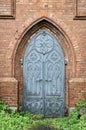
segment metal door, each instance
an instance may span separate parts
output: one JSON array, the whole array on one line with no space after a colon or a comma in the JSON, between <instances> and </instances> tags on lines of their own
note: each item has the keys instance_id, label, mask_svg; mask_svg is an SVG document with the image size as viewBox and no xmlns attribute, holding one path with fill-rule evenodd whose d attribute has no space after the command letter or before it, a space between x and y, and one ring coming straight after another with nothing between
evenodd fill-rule
<instances>
[{"instance_id":1,"label":"metal door","mask_svg":"<svg viewBox=\"0 0 86 130\"><path fill-rule=\"evenodd\" d=\"M64 58L62 50L59 44L56 39L51 33L46 30L41 30L41 31L34 35L29 42L25 53L23 64L23 110L31 113L38 114L44 114L45 117L55 117L64 116Z\"/></svg>"}]
</instances>

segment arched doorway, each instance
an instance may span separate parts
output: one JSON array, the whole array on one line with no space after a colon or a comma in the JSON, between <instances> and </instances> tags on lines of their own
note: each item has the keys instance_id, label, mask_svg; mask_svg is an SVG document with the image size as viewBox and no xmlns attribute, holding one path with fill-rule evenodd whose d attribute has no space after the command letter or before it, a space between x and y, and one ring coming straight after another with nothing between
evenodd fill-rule
<instances>
[{"instance_id":1,"label":"arched doorway","mask_svg":"<svg viewBox=\"0 0 86 130\"><path fill-rule=\"evenodd\" d=\"M27 47L24 55L23 66L23 110L31 113L38 114L42 114L46 117L53 117L64 116L64 105L65 99L64 94L65 96L64 72L64 56L60 45L55 37L46 29L41 29L41 30L35 33L28 42L28 46Z\"/></svg>"},{"instance_id":2,"label":"arched doorway","mask_svg":"<svg viewBox=\"0 0 86 130\"><path fill-rule=\"evenodd\" d=\"M33 36L34 38L38 32L39 33L42 30L44 29L45 30L49 33L50 36L55 38L57 42L58 45L58 42L61 49L62 49L63 57L64 58L66 62L65 69L64 68L65 72L64 71L65 75L65 97L64 95L65 99L65 107L68 111L70 101L69 100L69 80L70 78L75 76L76 68L75 64L74 64L76 60L75 53L73 46L73 45L70 40L66 33L65 32L62 28L63 27L61 27L53 21L45 17L41 17L43 18L38 19L32 23L33 24L27 26L23 31L21 35L20 34L16 44L13 55L12 60L13 60L13 64L12 69L13 67L13 74L11 75L17 79L19 83L18 88L18 108L21 110L23 102L22 100L23 94L23 70L22 72L23 68L22 63L19 61L23 61L21 60L24 59L25 54L26 50L30 44L29 45L30 38L31 40Z\"/></svg>"}]
</instances>

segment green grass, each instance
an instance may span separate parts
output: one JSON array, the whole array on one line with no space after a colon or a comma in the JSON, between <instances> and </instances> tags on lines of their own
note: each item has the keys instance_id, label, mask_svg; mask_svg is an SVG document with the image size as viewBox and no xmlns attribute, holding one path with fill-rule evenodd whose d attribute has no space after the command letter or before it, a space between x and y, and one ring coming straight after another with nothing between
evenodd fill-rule
<instances>
[{"instance_id":1,"label":"green grass","mask_svg":"<svg viewBox=\"0 0 86 130\"><path fill-rule=\"evenodd\" d=\"M43 118L43 115L34 115L29 113L21 112L17 112L13 110L10 110L8 106L5 103L1 102L0 103L0 130L86 130L86 113L84 113L81 115L79 115L80 108L85 107L86 107L86 100L82 100L82 101L76 104L76 108L75 109L71 114L70 116L62 118L52 118L54 119L50 118L49 119L47 118Z\"/></svg>"}]
</instances>

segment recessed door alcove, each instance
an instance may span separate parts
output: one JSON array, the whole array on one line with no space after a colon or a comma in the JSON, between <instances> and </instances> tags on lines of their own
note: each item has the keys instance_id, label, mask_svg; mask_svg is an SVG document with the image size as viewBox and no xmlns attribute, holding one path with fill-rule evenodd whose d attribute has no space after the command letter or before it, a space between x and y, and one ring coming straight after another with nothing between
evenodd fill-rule
<instances>
[{"instance_id":1,"label":"recessed door alcove","mask_svg":"<svg viewBox=\"0 0 86 130\"><path fill-rule=\"evenodd\" d=\"M62 70L62 76L63 74L62 81L62 93L64 98L63 98L62 102L63 106L61 114L57 114L57 116L63 116L64 114L65 107L68 108L68 102L69 104L68 97L68 83L69 79L75 75L75 63L74 65L75 59L75 55L74 50L72 44L70 40L66 34L62 29L61 27L56 24L51 20L47 18L44 17L39 19L26 28L22 33L18 41L17 41L14 53L13 64L14 71L13 74L15 78L19 81L18 94L18 104L19 108L22 107L26 110L29 108L24 108L22 99L24 99L23 92L24 85L25 83L23 81L24 77L23 69L26 71L23 66L20 61L23 60L23 63L27 62L25 60L26 55L28 54L29 57L35 53L35 54L33 57L37 56L38 61L36 61L41 63L38 63L43 65L36 65L37 67L35 68L33 67L32 69L36 69L40 66L42 71L40 74L42 73L42 81L40 78L39 81L40 86L39 90L42 89L43 91L41 91L42 101L41 101L43 106L39 113L43 113L44 115L44 111L46 113L45 116L49 116L52 117L52 114L50 114L47 112L47 108L45 108L46 104L50 104L48 102L47 95L46 97L44 96L48 94L44 92L45 89L45 92L48 85L45 84L50 84L50 79L46 78L45 74L47 71L45 66L47 66L47 63L51 63L53 64L47 67L52 68L52 66L54 66L53 71L54 69L54 73L59 73L60 70ZM45 35L46 33L46 37L48 37L49 37L50 41L54 41L46 44L46 42L43 42L41 50L40 48L39 39L38 41L37 39L38 43L37 45L34 41L35 38L40 39L41 36L42 38L42 34ZM47 56L48 54L51 55L55 54L57 58L52 62L51 58L52 60L51 56ZM34 49L32 49L31 53L29 49L31 43L33 44L33 48L35 47L35 51ZM54 98L55 96L55 92L53 92L57 90L53 90L53 83L51 83L52 85L49 86L52 88L51 90L54 94ZM53 99L53 97L51 102L58 102L57 101L57 97L56 95L55 101ZM57 71L55 71L54 61L56 63L57 68L56 66ZM59 56L62 60L61 63L58 59ZM36 62L34 60L31 64L36 64ZM50 77L50 74L48 74L53 72L51 71L50 71L47 73ZM55 103L58 105L59 104L61 104L60 100L59 103ZM48 57L45 63L46 56ZM58 106L54 107L55 105L55 104L52 107L56 108ZM28 94L29 92L30 86L28 89ZM25 75L25 80L27 76L28 75ZM53 45L54 46L53 49L51 49ZM30 69L30 63L29 65L29 69ZM66 60L66 66L65 63L64 63ZM59 67L58 66L57 62L58 64L59 62ZM30 93L29 96L28 98L30 98ZM59 83L57 84L60 84L60 82L58 81ZM33 110L31 109L31 111L35 111ZM57 86L55 89L58 88ZM36 89L32 90L35 91L35 90ZM44 64L43 62L44 59ZM61 67L62 65L62 68L60 68ZM41 86L43 85L44 87ZM48 45L48 49L47 47ZM54 82L56 82L55 80ZM26 89L25 91L27 91ZM39 102L38 104L40 104ZM28 73L29 75L29 72ZM30 82L30 79L29 80ZM37 103L36 104L37 106Z\"/></svg>"}]
</instances>

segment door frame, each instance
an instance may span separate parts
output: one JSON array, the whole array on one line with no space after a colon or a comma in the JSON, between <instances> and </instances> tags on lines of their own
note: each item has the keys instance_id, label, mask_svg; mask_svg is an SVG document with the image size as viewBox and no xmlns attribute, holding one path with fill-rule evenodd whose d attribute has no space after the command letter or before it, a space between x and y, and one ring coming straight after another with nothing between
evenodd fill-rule
<instances>
[{"instance_id":1,"label":"door frame","mask_svg":"<svg viewBox=\"0 0 86 130\"><path fill-rule=\"evenodd\" d=\"M18 105L20 109L22 106L22 89L23 85L22 81L23 77L22 72L22 60L24 56L25 50L26 50L28 41L31 37L33 35L39 30L44 28L45 30L45 28L49 31L50 31L52 35L54 35L59 43L63 51L64 56L65 60L65 106L67 110L69 106L69 102L71 102L67 99L69 99L69 92L68 94L69 86L69 80L70 78L75 76L76 68L75 62L76 60L74 49L72 44L69 38L62 28L53 21L48 18L44 17L41 18L37 20L25 29L24 31L17 42L17 45L15 49L13 60L13 69L14 67L13 76L19 81L18 98Z\"/></svg>"}]
</instances>

